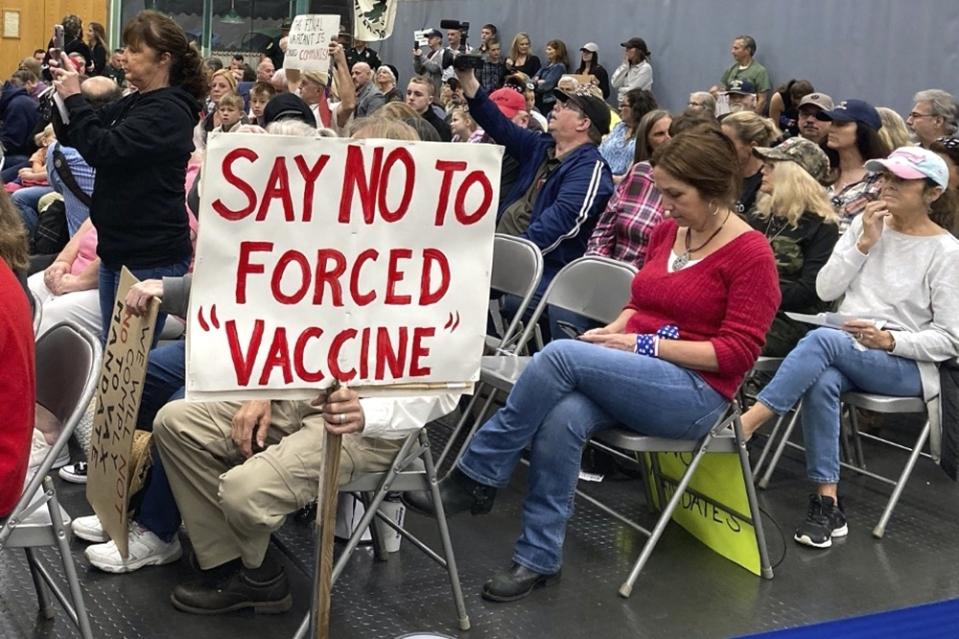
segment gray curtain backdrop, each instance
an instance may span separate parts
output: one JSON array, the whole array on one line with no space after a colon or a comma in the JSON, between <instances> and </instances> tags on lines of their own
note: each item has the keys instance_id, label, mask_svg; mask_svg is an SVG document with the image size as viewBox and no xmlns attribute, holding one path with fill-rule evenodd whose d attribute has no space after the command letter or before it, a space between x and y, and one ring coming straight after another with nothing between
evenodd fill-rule
<instances>
[{"instance_id":1,"label":"gray curtain backdrop","mask_svg":"<svg viewBox=\"0 0 959 639\"><path fill-rule=\"evenodd\" d=\"M528 31L536 54L542 59L546 40L563 39L578 66L579 47L591 40L599 45L600 61L611 73L621 63L623 51L619 44L635 34L645 39L651 51L654 70L654 92L662 107L676 111L684 108L690 91L710 88L733 61L729 53L732 38L739 34L751 34L758 43L757 59L768 68L774 88L792 78L808 80L835 99L858 98L893 108L905 116L912 106L911 96L920 89L942 88L956 95L959 90L959 0L427 0L400 0L394 33L389 40L371 45L383 60L398 66L402 91L413 72L410 52L414 28L437 27L443 18L471 22L470 43L477 43L482 23L497 24L506 53L516 31Z\"/></svg>"}]
</instances>

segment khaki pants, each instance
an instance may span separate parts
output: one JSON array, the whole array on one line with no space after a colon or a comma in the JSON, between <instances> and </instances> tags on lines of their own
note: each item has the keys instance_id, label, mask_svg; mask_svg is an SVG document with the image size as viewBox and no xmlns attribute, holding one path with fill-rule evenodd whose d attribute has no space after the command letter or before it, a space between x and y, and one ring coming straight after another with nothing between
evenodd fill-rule
<instances>
[{"instance_id":1,"label":"khaki pants","mask_svg":"<svg viewBox=\"0 0 959 639\"><path fill-rule=\"evenodd\" d=\"M261 566L272 533L283 524L285 517L315 500L323 461L324 421L318 409L303 401L273 401L265 451L245 460L231 439L232 418L241 405L237 402L191 403L176 401L166 405L157 415L153 433L175 498L182 515L200 566L207 570L239 557L249 569ZM351 434L344 436L339 471L339 485L347 484L356 473L386 471L389 467L404 440L367 438Z\"/></svg>"}]
</instances>

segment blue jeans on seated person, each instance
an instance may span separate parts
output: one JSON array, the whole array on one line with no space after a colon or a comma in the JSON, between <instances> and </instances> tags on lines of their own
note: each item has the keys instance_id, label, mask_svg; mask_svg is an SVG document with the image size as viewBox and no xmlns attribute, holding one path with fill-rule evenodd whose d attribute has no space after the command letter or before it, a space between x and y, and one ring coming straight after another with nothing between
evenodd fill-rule
<instances>
[{"instance_id":1,"label":"blue jeans on seated person","mask_svg":"<svg viewBox=\"0 0 959 639\"><path fill-rule=\"evenodd\" d=\"M150 352L137 422L140 428L151 430L157 412L167 403L184 397L185 371L185 341L181 340L154 349ZM154 446L152 453L153 464L140 497L140 504L134 519L138 523L169 543L177 533L181 523L181 517L159 456Z\"/></svg>"},{"instance_id":2,"label":"blue jeans on seated person","mask_svg":"<svg viewBox=\"0 0 959 639\"><path fill-rule=\"evenodd\" d=\"M665 361L573 340L560 340L548 344L544 350L535 355L508 397L505 405L476 434L458 466L469 478L489 486L506 487L524 449L530 447L529 492L524 502L522 532L514 550L513 561L538 573L551 575L560 569L566 524L571 514L583 447L595 433L619 425L646 435L678 439L702 438L728 408L728 401L711 387L695 372Z\"/></svg>"},{"instance_id":3,"label":"blue jeans on seated person","mask_svg":"<svg viewBox=\"0 0 959 639\"><path fill-rule=\"evenodd\" d=\"M4 159L3 169L0 173L0 178L5 183L11 182L18 178L19 174L19 169L30 166L30 157L22 155L6 155Z\"/></svg>"},{"instance_id":4,"label":"blue jeans on seated person","mask_svg":"<svg viewBox=\"0 0 959 639\"><path fill-rule=\"evenodd\" d=\"M817 483L838 483L840 475L839 444L841 397L844 392L855 391L902 397L922 396L921 377L915 361L893 355L878 349L862 349L850 333L830 328L817 328L807 334L785 358L772 380L756 398L779 416L790 410L799 400L803 400L801 414L808 479Z\"/></svg>"},{"instance_id":5,"label":"blue jeans on seated person","mask_svg":"<svg viewBox=\"0 0 959 639\"><path fill-rule=\"evenodd\" d=\"M39 219L38 203L43 196L54 191L50 186L33 186L21 188L11 194L10 199L17 207L20 213L21 218L27 228L30 238L34 236L38 227Z\"/></svg>"},{"instance_id":6,"label":"blue jeans on seated person","mask_svg":"<svg viewBox=\"0 0 959 639\"><path fill-rule=\"evenodd\" d=\"M108 268L101 263L99 274L99 293L101 314L103 322L101 340L105 345L109 335L110 324L113 316L117 288L119 284L121 271ZM135 269L130 269L131 273L141 281L148 279L161 279L165 277L175 277L184 275L189 268L190 260L186 259L181 262L163 266ZM156 346L165 323L166 313L159 313L157 317L152 346Z\"/></svg>"}]
</instances>

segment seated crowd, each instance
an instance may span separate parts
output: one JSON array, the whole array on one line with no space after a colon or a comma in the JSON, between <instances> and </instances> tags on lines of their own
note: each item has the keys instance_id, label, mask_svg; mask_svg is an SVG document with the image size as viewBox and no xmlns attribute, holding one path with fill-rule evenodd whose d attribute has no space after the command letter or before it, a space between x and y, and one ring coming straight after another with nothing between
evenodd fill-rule
<instances>
[{"instance_id":1,"label":"seated crowd","mask_svg":"<svg viewBox=\"0 0 959 639\"><path fill-rule=\"evenodd\" d=\"M518 33L506 49L494 24L483 25L478 50L469 49L460 29L432 30L412 53L416 75L402 84L398 70L359 40L331 42L332 80L310 71L291 83L282 67L283 38L253 66L243 58L202 60L176 22L146 10L123 28L124 47L107 58L100 26L93 24L85 41L79 17L67 16L68 44L61 58L26 59L2 87L0 137L6 154L0 208L0 382L8 412L0 437L0 517L10 512L29 469L41 461L59 431L34 403L33 341L59 321L71 320L105 339L122 266L141 279L123 302L136 315L159 298L158 338L168 316L186 316L204 149L209 137L237 132L491 144L505 146L496 231L530 240L541 250L545 266L537 300L560 269L585 254L607 257L638 269L619 318L604 327L569 318L583 334L564 340L553 315L543 329L549 341L521 376L503 407L478 430L440 490L448 513L486 513L527 449L530 465L521 531L510 564L484 584L483 596L494 601L518 600L559 575L583 448L593 434L616 425L663 438L701 438L727 410L760 354L785 359L742 418L745 436L801 402L808 477L815 487L794 539L820 549L848 531L839 490L840 394L854 390L934 400L939 394L938 364L959 357L959 247L956 212L959 201L959 106L945 90L919 90L907 119L856 98L835 100L801 78L774 88L749 35L733 38L733 63L710 90L693 89L683 112L663 110L653 95L653 56L642 37L625 38L622 62L607 72L592 41L582 45L577 69L563 40L549 40L539 58L527 33ZM305 401L184 403L185 342L175 339L151 350L137 427L154 433L153 467L129 525L129 557L123 558L94 515L73 520L92 566L120 574L179 559L181 524L189 535L199 575L173 589L172 604L183 611L211 614L246 608L280 613L292 606L287 576L270 550L270 535L292 513L316 500L324 430L345 435L339 480L388 467L405 436L457 408L458 397L363 398L346 388ZM834 309L853 318L839 329L813 328L786 316ZM55 464L68 480L85 481L85 465L65 458ZM430 496L414 494L407 503L421 513L435 512ZM478 56L481 64L456 65L463 55ZM31 305L40 321L31 329Z\"/></svg>"}]
</instances>

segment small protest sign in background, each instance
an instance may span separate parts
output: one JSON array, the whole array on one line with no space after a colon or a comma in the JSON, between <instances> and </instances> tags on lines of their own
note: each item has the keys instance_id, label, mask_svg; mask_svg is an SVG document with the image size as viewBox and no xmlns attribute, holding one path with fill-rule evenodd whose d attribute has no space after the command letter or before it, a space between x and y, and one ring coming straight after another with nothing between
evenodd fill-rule
<instances>
[{"instance_id":1,"label":"small protest sign in background","mask_svg":"<svg viewBox=\"0 0 959 639\"><path fill-rule=\"evenodd\" d=\"M284 60L284 69L295 71L289 78L297 81L302 71L316 71L321 74L325 84L330 68L329 44L339 34L339 15L320 15L310 14L295 16L287 40L287 48Z\"/></svg>"},{"instance_id":2,"label":"small protest sign in background","mask_svg":"<svg viewBox=\"0 0 959 639\"><path fill-rule=\"evenodd\" d=\"M105 530L117 546L122 557L126 558L128 553L127 521L131 481L135 472L131 461L137 415L142 394L148 355L152 342L159 303L154 299L147 315L140 317L131 316L124 312L123 300L128 290L138 280L124 267L116 296L96 394L96 407L88 463L87 498Z\"/></svg>"},{"instance_id":3,"label":"small protest sign in background","mask_svg":"<svg viewBox=\"0 0 959 639\"><path fill-rule=\"evenodd\" d=\"M495 219L502 148L492 145L459 145L381 140L348 140L235 134L211 138L205 161L201 219L187 333L187 398L191 400L268 398L311 399L334 379L357 388L416 383L415 395L428 387L465 388L477 379L485 333Z\"/></svg>"}]
</instances>

